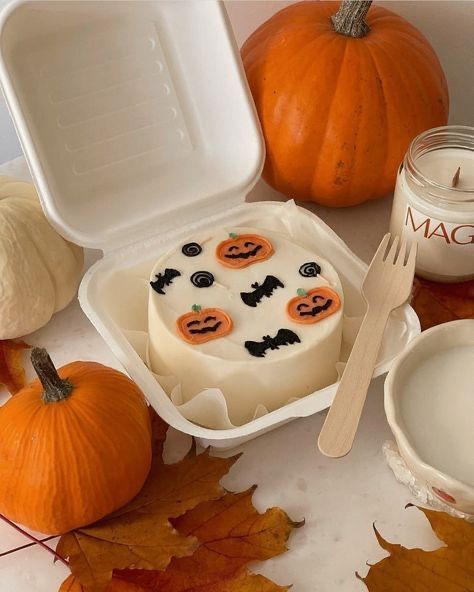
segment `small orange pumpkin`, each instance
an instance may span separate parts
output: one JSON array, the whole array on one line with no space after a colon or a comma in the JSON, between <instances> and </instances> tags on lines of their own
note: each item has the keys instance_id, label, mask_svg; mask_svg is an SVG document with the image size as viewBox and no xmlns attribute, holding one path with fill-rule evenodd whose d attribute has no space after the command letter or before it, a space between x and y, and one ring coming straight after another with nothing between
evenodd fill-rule
<instances>
[{"instance_id":1,"label":"small orange pumpkin","mask_svg":"<svg viewBox=\"0 0 474 592\"><path fill-rule=\"evenodd\" d=\"M310 290L307 292L302 289L298 289L297 293L298 295L290 300L287 305L287 316L294 322L302 324L310 324L318 322L340 310L341 303L339 295L333 289L326 287L319 287Z\"/></svg>"},{"instance_id":2,"label":"small orange pumpkin","mask_svg":"<svg viewBox=\"0 0 474 592\"><path fill-rule=\"evenodd\" d=\"M266 160L262 176L270 185L289 197L336 207L350 206L384 196L394 190L397 169L412 139L424 130L446 124L449 105L447 83L437 56L427 39L409 22L386 8L363 1L345 0L339 4L332 1L308 1L292 4L277 13L259 27L243 45L241 54L249 85L255 102L266 144Z\"/></svg>"},{"instance_id":3,"label":"small orange pumpkin","mask_svg":"<svg viewBox=\"0 0 474 592\"><path fill-rule=\"evenodd\" d=\"M0 513L14 521L46 534L61 534L96 521L127 503L141 490L149 471L152 457L150 420L146 401L138 386L121 372L94 362L73 362L56 371L45 349L34 348L31 355L32 362L39 378L13 396L0 409Z\"/></svg>"},{"instance_id":4,"label":"small orange pumpkin","mask_svg":"<svg viewBox=\"0 0 474 592\"><path fill-rule=\"evenodd\" d=\"M222 337L230 333L233 327L233 323L231 317L225 312L218 308L207 308L203 309L198 305L193 305L192 311L182 315L176 320L178 333L185 341L193 345L198 345L214 339Z\"/></svg>"},{"instance_id":5,"label":"small orange pumpkin","mask_svg":"<svg viewBox=\"0 0 474 592\"><path fill-rule=\"evenodd\" d=\"M273 247L269 240L261 236L254 234L245 234L239 235L231 233L229 239L221 242L216 249L216 257L219 262L225 266L235 269L239 269L270 258L273 254Z\"/></svg>"}]
</instances>

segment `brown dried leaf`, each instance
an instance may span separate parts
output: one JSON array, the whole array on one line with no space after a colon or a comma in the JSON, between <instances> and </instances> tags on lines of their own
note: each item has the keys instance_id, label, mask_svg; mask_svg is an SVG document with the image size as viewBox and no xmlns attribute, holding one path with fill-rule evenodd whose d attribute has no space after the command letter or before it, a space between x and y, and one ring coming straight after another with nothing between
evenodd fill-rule
<instances>
[{"instance_id":1,"label":"brown dried leaf","mask_svg":"<svg viewBox=\"0 0 474 592\"><path fill-rule=\"evenodd\" d=\"M229 493L220 499L204 503L173 522L181 534L195 536L202 543L193 556L173 559L166 571L145 571L131 570L115 572L113 582L124 581L139 585L144 592L189 592L193 591L208 592L240 592L244 590L287 590L263 578L250 573L245 566L251 561L269 559L287 551L286 543L291 532L298 525L292 522L284 511L279 508L271 508L263 514L258 513L252 503L252 497L255 487L245 492L234 494ZM112 585L106 592L117 592L122 589Z\"/></svg>"},{"instance_id":2,"label":"brown dried leaf","mask_svg":"<svg viewBox=\"0 0 474 592\"><path fill-rule=\"evenodd\" d=\"M409 549L397 544L388 543L373 526L379 545L391 554L371 567L366 577L362 579L370 592L432 591L437 592L474 592L474 525L459 518L455 518L445 513L422 508L418 508L425 514L437 536L447 545L433 551L426 551L417 548Z\"/></svg>"},{"instance_id":3,"label":"brown dried leaf","mask_svg":"<svg viewBox=\"0 0 474 592\"><path fill-rule=\"evenodd\" d=\"M460 283L448 284L437 283L416 277L414 282L414 286L411 304L415 310L420 319L421 326L423 330L442 323L460 319L474 318L474 280Z\"/></svg>"},{"instance_id":4,"label":"brown dried leaf","mask_svg":"<svg viewBox=\"0 0 474 592\"><path fill-rule=\"evenodd\" d=\"M168 428L169 427L159 415L155 412L150 405L149 410L151 423L152 435L152 450L154 463L162 464L163 462L162 458L164 442L165 442Z\"/></svg>"},{"instance_id":5,"label":"brown dried leaf","mask_svg":"<svg viewBox=\"0 0 474 592\"><path fill-rule=\"evenodd\" d=\"M184 460L172 465L166 465L160 460L164 433L161 420L154 419L154 445L157 455L148 479L140 493L127 505L91 526L79 529L62 536L56 550L62 557L69 558L71 572L89 592L103 592L111 578L113 569L136 568L154 570L165 569L172 558L190 555L198 545L196 538L179 534L170 523L169 519L177 517L205 501L221 497L224 491L219 482L239 457L227 459L211 457L207 451L197 457L193 450Z\"/></svg>"},{"instance_id":6,"label":"brown dried leaf","mask_svg":"<svg viewBox=\"0 0 474 592\"><path fill-rule=\"evenodd\" d=\"M0 385L3 384L12 395L13 395L25 386L25 373L22 360L22 350L31 348L24 341L6 340L0 340Z\"/></svg>"},{"instance_id":7,"label":"brown dried leaf","mask_svg":"<svg viewBox=\"0 0 474 592\"><path fill-rule=\"evenodd\" d=\"M289 590L289 586L280 586L263 576L251 573L246 569L242 569L235 573L232 578L222 580L216 579L215 581L185 588L186 592L285 592ZM105 592L161 592L162 588L150 581L137 584L132 581L115 577Z\"/></svg>"},{"instance_id":8,"label":"brown dried leaf","mask_svg":"<svg viewBox=\"0 0 474 592\"><path fill-rule=\"evenodd\" d=\"M85 592L84 588L76 577L71 574L61 585L58 592Z\"/></svg>"},{"instance_id":9,"label":"brown dried leaf","mask_svg":"<svg viewBox=\"0 0 474 592\"><path fill-rule=\"evenodd\" d=\"M251 501L255 488L236 494L229 493L217 500L205 502L173 521L176 528L184 536L195 535L201 544L191 557L174 558L165 571L128 569L114 572L114 577L107 587L105 592L284 592L289 588L279 586L262 576L251 573L246 566L251 561L269 559L287 551L286 543L292 530L299 525L292 522L283 510L274 507L261 514L256 511ZM88 592L77 583L69 579L70 588L66 587L67 580L59 592Z\"/></svg>"},{"instance_id":10,"label":"brown dried leaf","mask_svg":"<svg viewBox=\"0 0 474 592\"><path fill-rule=\"evenodd\" d=\"M289 590L289 587L277 585L263 576L242 571L232 580L220 582L212 588L212 592L285 592ZM107 588L105 592L149 592L149 590L131 582L114 578ZM78 581L74 576L70 576L62 585L58 592L88 592L85 588L80 585ZM186 592L199 592L195 589L190 589Z\"/></svg>"}]
</instances>

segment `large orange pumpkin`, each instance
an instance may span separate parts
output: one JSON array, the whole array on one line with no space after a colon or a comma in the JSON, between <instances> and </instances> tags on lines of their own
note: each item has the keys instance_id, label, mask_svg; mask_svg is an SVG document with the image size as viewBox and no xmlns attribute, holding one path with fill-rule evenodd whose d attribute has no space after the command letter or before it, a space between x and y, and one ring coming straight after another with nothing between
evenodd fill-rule
<instances>
[{"instance_id":1,"label":"large orange pumpkin","mask_svg":"<svg viewBox=\"0 0 474 592\"><path fill-rule=\"evenodd\" d=\"M14 521L46 534L60 534L95 521L125 504L139 492L148 474L151 464L151 432L149 415L144 396L138 387L122 373L94 362L74 362L63 367L57 373L46 351L36 348L32 351L32 361L40 378L16 394L0 408L0 513Z\"/></svg>"},{"instance_id":2,"label":"large orange pumpkin","mask_svg":"<svg viewBox=\"0 0 474 592\"><path fill-rule=\"evenodd\" d=\"M446 80L437 57L426 38L413 26L401 17L382 7L372 6L363 21L371 2L345 0L340 6L334 2L301 2L283 9L258 28L244 44L241 54L266 141L267 156L263 176L270 185L292 198L339 207L353 205L386 195L393 190L398 167L411 140L423 130L446 124L448 115L448 94Z\"/></svg>"}]
</instances>

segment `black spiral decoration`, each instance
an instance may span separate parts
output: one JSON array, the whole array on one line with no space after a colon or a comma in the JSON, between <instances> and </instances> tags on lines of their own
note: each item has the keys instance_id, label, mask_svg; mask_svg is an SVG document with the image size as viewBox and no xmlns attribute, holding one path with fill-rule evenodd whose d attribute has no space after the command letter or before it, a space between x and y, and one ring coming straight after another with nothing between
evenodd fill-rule
<instances>
[{"instance_id":1,"label":"black spiral decoration","mask_svg":"<svg viewBox=\"0 0 474 592\"><path fill-rule=\"evenodd\" d=\"M304 277L317 277L321 272L321 267L315 262L305 262L299 269L299 274Z\"/></svg>"},{"instance_id":2,"label":"black spiral decoration","mask_svg":"<svg viewBox=\"0 0 474 592\"><path fill-rule=\"evenodd\" d=\"M214 278L213 274L207 271L198 271L193 273L190 279L193 285L198 288L207 288L212 286L214 282Z\"/></svg>"},{"instance_id":3,"label":"black spiral decoration","mask_svg":"<svg viewBox=\"0 0 474 592\"><path fill-rule=\"evenodd\" d=\"M202 252L202 248L199 244L195 242L185 244L182 248L182 252L185 256L190 257L194 257L198 255Z\"/></svg>"}]
</instances>

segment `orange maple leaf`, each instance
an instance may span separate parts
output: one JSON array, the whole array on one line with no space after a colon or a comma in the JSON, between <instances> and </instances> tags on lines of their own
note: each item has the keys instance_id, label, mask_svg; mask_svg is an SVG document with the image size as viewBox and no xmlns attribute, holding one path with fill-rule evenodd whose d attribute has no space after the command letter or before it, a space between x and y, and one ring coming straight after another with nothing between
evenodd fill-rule
<instances>
[{"instance_id":1,"label":"orange maple leaf","mask_svg":"<svg viewBox=\"0 0 474 592\"><path fill-rule=\"evenodd\" d=\"M474 525L459 518L455 518L443 512L430 510L419 507L428 519L434 532L447 545L433 551L425 551L418 548L408 549L398 544L391 544L383 538L374 526L375 532L379 545L391 554L372 566L364 579L358 576L366 585L370 592L399 592L406 590L431 590L435 592L474 592Z\"/></svg>"},{"instance_id":2,"label":"orange maple leaf","mask_svg":"<svg viewBox=\"0 0 474 592\"><path fill-rule=\"evenodd\" d=\"M167 425L152 412L154 458L152 473L140 494L126 506L94 525L63 536L56 550L60 555L69 557L72 575L63 582L59 592L187 592L284 592L289 588L277 585L263 576L251 573L246 566L251 561L268 559L287 551L286 543L293 528L301 525L293 522L281 508L272 508L260 515L253 506L252 498L255 487L240 493L226 493L218 483L238 457L227 459L209 457L208 452L197 456L193 448L182 461L173 465L163 465L162 451Z\"/></svg>"},{"instance_id":3,"label":"orange maple leaf","mask_svg":"<svg viewBox=\"0 0 474 592\"><path fill-rule=\"evenodd\" d=\"M214 592L287 592L290 588L286 586L280 586L269 580L263 576L246 572L241 572L232 580L226 580L207 590ZM107 588L107 592L148 592L143 587L128 581L115 579ZM87 592L74 576L70 576L60 587L59 592ZM189 589L188 592L198 592L194 589ZM207 592L204 588L201 592Z\"/></svg>"},{"instance_id":4,"label":"orange maple leaf","mask_svg":"<svg viewBox=\"0 0 474 592\"><path fill-rule=\"evenodd\" d=\"M173 522L181 534L196 536L201 544L191 557L174 558L165 571L149 570L129 570L115 571L113 579L106 588L106 592L274 592L289 590L280 586L262 576L251 573L246 566L251 561L269 559L287 551L286 543L293 528L300 525L292 522L283 510L274 507L261 514L256 511L252 503L254 488L237 494L229 493L219 499L201 504ZM71 576L64 582L60 592L88 592Z\"/></svg>"},{"instance_id":5,"label":"orange maple leaf","mask_svg":"<svg viewBox=\"0 0 474 592\"><path fill-rule=\"evenodd\" d=\"M420 319L421 326L423 330L442 323L460 319L474 318L474 280L460 283L448 284L437 283L416 277L414 283L413 293L411 303Z\"/></svg>"},{"instance_id":6,"label":"orange maple leaf","mask_svg":"<svg viewBox=\"0 0 474 592\"><path fill-rule=\"evenodd\" d=\"M236 461L238 457L228 459L211 457L208 451L196 456L194 449L179 463L166 466L161 459L161 451L165 433L164 422L156 417L154 421L154 443L155 455L152 470L141 492L125 506L93 525L70 532L60 538L57 548L58 555L68 559L72 573L89 592L102 592L112 577L113 570L132 568L155 570L165 569L173 557L180 557L192 554L198 544L195 537L180 534L170 523L170 518L176 518L204 501L221 497L225 493L219 481Z\"/></svg>"},{"instance_id":7,"label":"orange maple leaf","mask_svg":"<svg viewBox=\"0 0 474 592\"><path fill-rule=\"evenodd\" d=\"M12 395L22 389L25 385L25 373L22 360L22 350L31 348L24 341L6 340L0 340L0 385L3 384Z\"/></svg>"},{"instance_id":8,"label":"orange maple leaf","mask_svg":"<svg viewBox=\"0 0 474 592\"><path fill-rule=\"evenodd\" d=\"M114 578L106 592L118 592L122 589L118 583L125 582L139 586L140 592L190 592L195 591L209 592L240 591L251 582L253 583L249 590L260 590L256 586L260 579L255 579L245 566L251 561L269 559L287 551L286 543L293 528L299 525L290 520L286 513L279 508L271 508L263 514L258 513L252 503L254 488L240 493L229 493L220 499L204 503L195 508L173 522L180 534L196 536L201 544L191 557L175 558L165 571L147 571L131 570L114 572ZM286 589L270 582L274 587L268 589L275 590Z\"/></svg>"}]
</instances>

